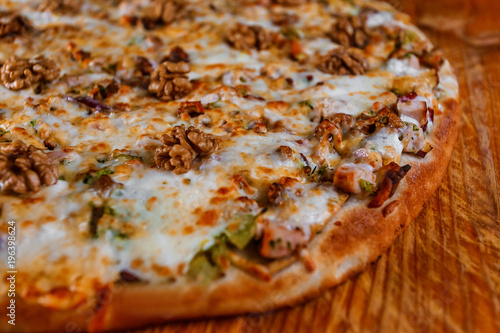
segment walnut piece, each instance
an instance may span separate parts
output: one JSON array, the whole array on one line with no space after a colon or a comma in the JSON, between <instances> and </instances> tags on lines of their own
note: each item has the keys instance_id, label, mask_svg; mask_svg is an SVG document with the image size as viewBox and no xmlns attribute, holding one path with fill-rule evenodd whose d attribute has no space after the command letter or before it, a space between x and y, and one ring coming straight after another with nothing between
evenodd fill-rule
<instances>
[{"instance_id":1,"label":"walnut piece","mask_svg":"<svg viewBox=\"0 0 500 333\"><path fill-rule=\"evenodd\" d=\"M192 86L188 78L187 74L190 70L189 63L181 61L176 63L167 61L160 64L151 75L151 81L148 88L151 94L164 101L170 101L184 97L192 90Z\"/></svg>"},{"instance_id":2,"label":"walnut piece","mask_svg":"<svg viewBox=\"0 0 500 333\"><path fill-rule=\"evenodd\" d=\"M22 16L9 11L0 11L0 38L11 38L17 36L24 36L34 30L32 25L29 20Z\"/></svg>"},{"instance_id":3,"label":"walnut piece","mask_svg":"<svg viewBox=\"0 0 500 333\"><path fill-rule=\"evenodd\" d=\"M210 134L207 134L191 126L186 130L184 125L174 127L170 133L162 135L161 141L164 145L157 148L154 159L156 167L171 170L176 174L180 174L185 173L191 169L195 158L199 155L207 156L214 152L218 147L218 140Z\"/></svg>"},{"instance_id":4,"label":"walnut piece","mask_svg":"<svg viewBox=\"0 0 500 333\"><path fill-rule=\"evenodd\" d=\"M28 147L19 139L10 143L4 144L0 147L0 180L2 184L2 191L7 192L12 192L20 194L39 191L41 185L52 185L57 182L59 174L58 166L54 162L46 153L32 145Z\"/></svg>"},{"instance_id":5,"label":"walnut piece","mask_svg":"<svg viewBox=\"0 0 500 333\"><path fill-rule=\"evenodd\" d=\"M342 46L330 51L325 55L320 58L320 62L318 66L318 69L325 73L337 75L360 75L365 73L369 68L367 60L361 51L357 49L348 49Z\"/></svg>"},{"instance_id":6,"label":"walnut piece","mask_svg":"<svg viewBox=\"0 0 500 333\"><path fill-rule=\"evenodd\" d=\"M255 49L259 51L269 49L271 46L273 38L273 34L265 29L257 25L248 25L241 23L235 23L231 28L228 33L226 37L229 44L238 50L245 51L250 51L251 49Z\"/></svg>"},{"instance_id":7,"label":"walnut piece","mask_svg":"<svg viewBox=\"0 0 500 333\"><path fill-rule=\"evenodd\" d=\"M193 118L205 113L205 110L203 106L200 101L189 101L187 102L182 102L179 109L178 110L178 115L182 117L183 114L186 114Z\"/></svg>"},{"instance_id":8,"label":"walnut piece","mask_svg":"<svg viewBox=\"0 0 500 333\"><path fill-rule=\"evenodd\" d=\"M162 62L167 61L175 63L181 62L185 62L189 63L190 61L189 55L187 53L183 48L179 46L174 46L176 47L172 48L168 56L165 57L162 61Z\"/></svg>"},{"instance_id":9,"label":"walnut piece","mask_svg":"<svg viewBox=\"0 0 500 333\"><path fill-rule=\"evenodd\" d=\"M38 11L43 12L47 11L50 12L69 13L67 14L77 13L80 9L80 5L79 1L71 0L43 0L38 7Z\"/></svg>"},{"instance_id":10,"label":"walnut piece","mask_svg":"<svg viewBox=\"0 0 500 333\"><path fill-rule=\"evenodd\" d=\"M31 87L33 84L41 82L49 82L59 78L60 70L55 62L47 59L43 56L37 56L37 57L30 59L12 57L4 63L0 70L0 79L5 87L11 90L16 90L25 89Z\"/></svg>"},{"instance_id":11,"label":"walnut piece","mask_svg":"<svg viewBox=\"0 0 500 333\"><path fill-rule=\"evenodd\" d=\"M297 6L302 5L308 2L308 0L274 0L273 2L277 4L279 4L285 6Z\"/></svg>"},{"instance_id":12,"label":"walnut piece","mask_svg":"<svg viewBox=\"0 0 500 333\"><path fill-rule=\"evenodd\" d=\"M150 5L147 16L142 19L145 28L150 29L154 28L156 26L164 25L168 25L172 23L185 17L187 13L185 1L183 0L151 0Z\"/></svg>"},{"instance_id":13,"label":"walnut piece","mask_svg":"<svg viewBox=\"0 0 500 333\"><path fill-rule=\"evenodd\" d=\"M271 15L271 20L274 25L281 26L288 26L293 25L299 21L299 17L298 15L294 13L282 12L272 12Z\"/></svg>"},{"instance_id":14,"label":"walnut piece","mask_svg":"<svg viewBox=\"0 0 500 333\"><path fill-rule=\"evenodd\" d=\"M404 122L393 112L389 108L385 107L373 116L364 112L356 118L356 121L353 127L354 130L360 131L366 134L370 134L380 127L399 128L405 127Z\"/></svg>"},{"instance_id":15,"label":"walnut piece","mask_svg":"<svg viewBox=\"0 0 500 333\"><path fill-rule=\"evenodd\" d=\"M346 47L350 47L365 48L370 41L371 33L366 25L366 17L362 16L352 16L348 17L347 16L343 17L339 17L337 22L332 25L330 36L333 41Z\"/></svg>"}]
</instances>

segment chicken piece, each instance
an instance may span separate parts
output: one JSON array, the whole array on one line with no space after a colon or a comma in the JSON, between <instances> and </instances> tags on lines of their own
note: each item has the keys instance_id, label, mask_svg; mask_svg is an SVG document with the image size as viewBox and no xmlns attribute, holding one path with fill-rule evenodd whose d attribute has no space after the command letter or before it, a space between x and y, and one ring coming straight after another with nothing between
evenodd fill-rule
<instances>
[{"instance_id":1,"label":"chicken piece","mask_svg":"<svg viewBox=\"0 0 500 333\"><path fill-rule=\"evenodd\" d=\"M360 181L364 180L366 182L373 184L375 183L375 176L373 172L373 167L368 164L360 164L346 163L337 168L335 173L333 182L336 187L346 192L351 193L358 194L364 192L360 185Z\"/></svg>"},{"instance_id":2,"label":"chicken piece","mask_svg":"<svg viewBox=\"0 0 500 333\"><path fill-rule=\"evenodd\" d=\"M307 242L306 236L300 228L290 229L283 225L275 224L268 224L264 226L260 247L260 254L266 258L282 258L290 255L299 247Z\"/></svg>"}]
</instances>

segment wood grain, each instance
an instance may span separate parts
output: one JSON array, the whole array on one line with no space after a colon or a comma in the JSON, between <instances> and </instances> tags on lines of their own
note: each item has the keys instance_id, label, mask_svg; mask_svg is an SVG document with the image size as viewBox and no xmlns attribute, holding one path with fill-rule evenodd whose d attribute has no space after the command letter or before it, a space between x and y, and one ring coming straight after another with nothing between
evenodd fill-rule
<instances>
[{"instance_id":1,"label":"wood grain","mask_svg":"<svg viewBox=\"0 0 500 333\"><path fill-rule=\"evenodd\" d=\"M440 332L500 332L500 65L500 24L497 16L500 11L500 1L478 0L389 0L395 7L410 14L427 35L441 48L454 67L460 84L462 111L461 130L447 173L440 187L420 215L381 258L363 273L341 285L325 292L322 296L294 308L236 317L176 323L140 331L141 333L194 332Z\"/></svg>"}]
</instances>

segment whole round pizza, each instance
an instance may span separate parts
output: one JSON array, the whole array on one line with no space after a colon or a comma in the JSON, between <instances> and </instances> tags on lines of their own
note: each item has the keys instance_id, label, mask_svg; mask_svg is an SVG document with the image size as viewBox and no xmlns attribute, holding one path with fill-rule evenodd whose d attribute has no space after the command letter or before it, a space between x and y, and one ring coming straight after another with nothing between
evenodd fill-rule
<instances>
[{"instance_id":1,"label":"whole round pizza","mask_svg":"<svg viewBox=\"0 0 500 333\"><path fill-rule=\"evenodd\" d=\"M5 1L0 3L0 228L2 332L107 331L183 319L264 311L298 303L350 277L378 258L419 212L438 185L447 166L458 129L458 86L451 65L406 16L382 2L355 0L84 0Z\"/></svg>"}]
</instances>

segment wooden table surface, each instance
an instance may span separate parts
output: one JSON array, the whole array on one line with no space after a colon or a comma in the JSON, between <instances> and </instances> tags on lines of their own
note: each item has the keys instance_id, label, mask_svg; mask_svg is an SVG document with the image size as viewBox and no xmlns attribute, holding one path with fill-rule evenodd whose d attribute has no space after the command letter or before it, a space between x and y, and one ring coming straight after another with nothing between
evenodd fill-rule
<instances>
[{"instance_id":1,"label":"wooden table surface","mask_svg":"<svg viewBox=\"0 0 500 333\"><path fill-rule=\"evenodd\" d=\"M324 292L322 296L294 308L228 318L176 323L140 331L141 333L194 332L475 332L500 332L500 60L500 0L387 0L396 7L409 14L436 45L440 46L455 69L460 85L462 111L461 129L449 167L440 187L420 215L396 241L392 247L363 273L341 285Z\"/></svg>"}]
</instances>

